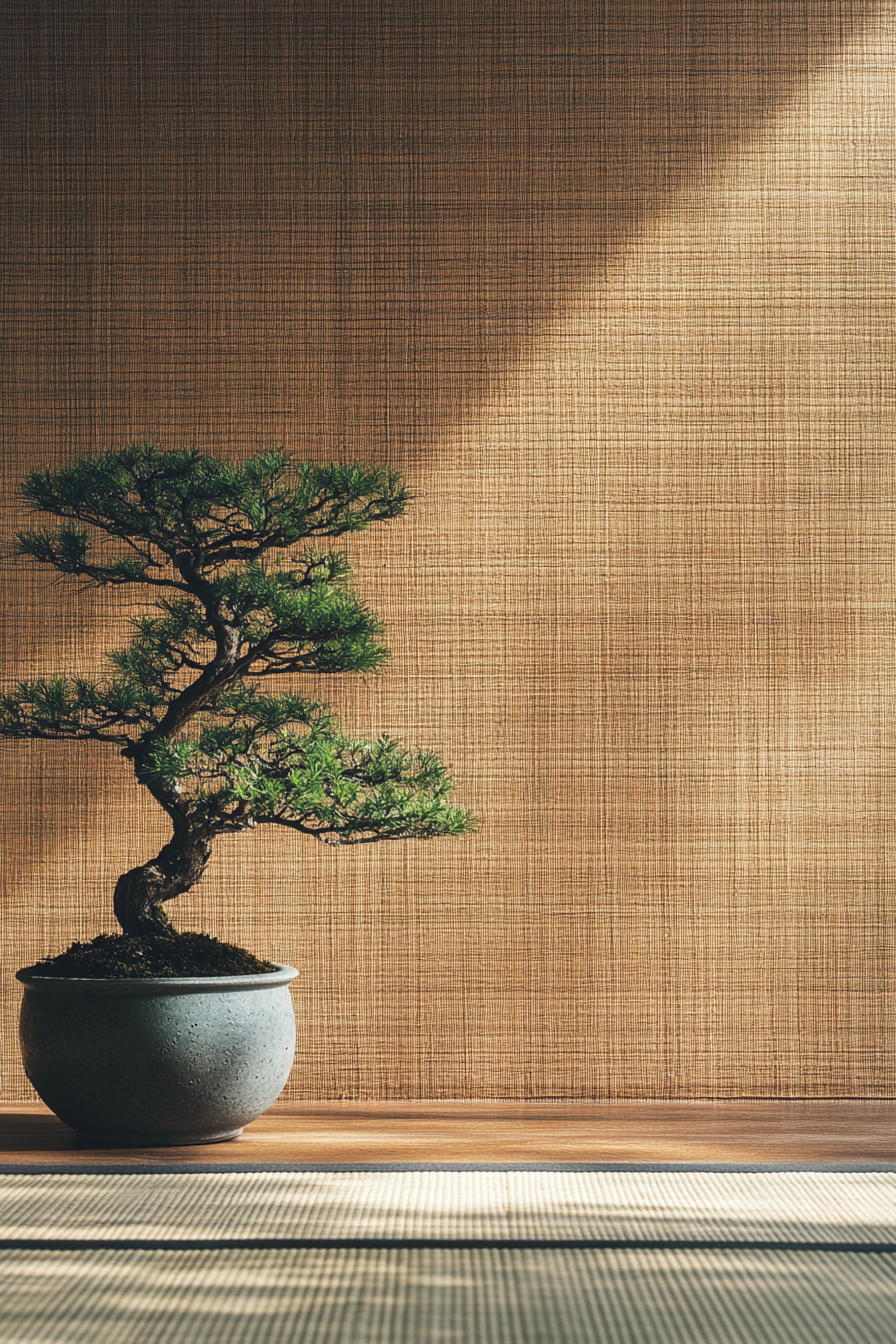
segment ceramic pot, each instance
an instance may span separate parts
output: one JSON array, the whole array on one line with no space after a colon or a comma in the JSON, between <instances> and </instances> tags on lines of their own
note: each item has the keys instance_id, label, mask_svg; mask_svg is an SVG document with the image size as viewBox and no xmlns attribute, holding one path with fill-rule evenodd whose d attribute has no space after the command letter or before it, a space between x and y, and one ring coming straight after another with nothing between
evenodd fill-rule
<instances>
[{"instance_id":1,"label":"ceramic pot","mask_svg":"<svg viewBox=\"0 0 896 1344\"><path fill-rule=\"evenodd\" d=\"M87 979L40 976L30 967L16 973L25 988L20 1021L21 1050L26 1073L42 1100L86 1142L108 1146L147 1146L210 1143L233 1138L277 1098L289 1074L295 1051L295 1020L288 983L298 974L293 967L283 965L268 973L207 978Z\"/></svg>"}]
</instances>

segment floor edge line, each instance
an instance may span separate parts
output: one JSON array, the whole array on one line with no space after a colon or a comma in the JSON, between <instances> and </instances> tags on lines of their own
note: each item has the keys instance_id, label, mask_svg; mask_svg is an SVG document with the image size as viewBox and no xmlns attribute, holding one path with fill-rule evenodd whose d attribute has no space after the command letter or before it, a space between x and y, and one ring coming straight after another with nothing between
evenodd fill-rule
<instances>
[{"instance_id":1,"label":"floor edge line","mask_svg":"<svg viewBox=\"0 0 896 1344\"><path fill-rule=\"evenodd\" d=\"M721 1162L712 1163L600 1162L540 1162L469 1163L455 1162L263 1163L220 1162L216 1163L174 1163L133 1161L109 1163L36 1163L32 1162L0 1163L0 1175L35 1175L210 1174L382 1172L566 1172L596 1173L600 1172L643 1173L679 1172L686 1173L784 1173L789 1172L846 1173L896 1173L896 1162L763 1163Z\"/></svg>"}]
</instances>

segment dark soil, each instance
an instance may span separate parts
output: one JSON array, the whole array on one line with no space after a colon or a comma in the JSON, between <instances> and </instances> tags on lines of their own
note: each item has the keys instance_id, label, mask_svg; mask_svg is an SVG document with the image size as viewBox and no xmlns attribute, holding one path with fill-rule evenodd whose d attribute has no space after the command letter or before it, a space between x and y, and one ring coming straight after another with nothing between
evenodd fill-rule
<instances>
[{"instance_id":1,"label":"dark soil","mask_svg":"<svg viewBox=\"0 0 896 1344\"><path fill-rule=\"evenodd\" d=\"M201 977L257 974L274 970L274 964L259 959L246 950L201 933L173 931L162 936L137 937L101 934L88 943L75 942L63 952L40 962L30 969L41 976L110 979Z\"/></svg>"}]
</instances>

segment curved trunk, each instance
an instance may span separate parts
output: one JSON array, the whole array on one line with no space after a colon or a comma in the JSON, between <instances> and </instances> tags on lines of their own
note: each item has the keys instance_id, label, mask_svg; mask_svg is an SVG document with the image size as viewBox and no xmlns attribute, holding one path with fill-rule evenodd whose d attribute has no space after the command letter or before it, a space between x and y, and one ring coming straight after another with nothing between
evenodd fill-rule
<instances>
[{"instance_id":1,"label":"curved trunk","mask_svg":"<svg viewBox=\"0 0 896 1344\"><path fill-rule=\"evenodd\" d=\"M213 838L204 832L188 831L175 834L154 859L123 874L116 884L114 895L114 913L123 931L130 936L162 935L173 932L162 903L188 891L201 877L211 857Z\"/></svg>"}]
</instances>

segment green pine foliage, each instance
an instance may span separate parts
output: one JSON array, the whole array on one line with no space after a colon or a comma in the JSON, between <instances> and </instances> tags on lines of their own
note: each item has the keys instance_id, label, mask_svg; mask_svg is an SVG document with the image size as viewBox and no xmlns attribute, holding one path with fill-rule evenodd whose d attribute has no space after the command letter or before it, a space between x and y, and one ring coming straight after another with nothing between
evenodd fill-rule
<instances>
[{"instance_id":1,"label":"green pine foliage","mask_svg":"<svg viewBox=\"0 0 896 1344\"><path fill-rule=\"evenodd\" d=\"M405 485L392 468L295 462L283 452L264 452L238 465L193 450L165 452L150 443L80 459L62 470L34 473L19 487L26 504L61 520L60 526L23 531L16 538L20 554L92 586L141 584L153 598L149 611L133 620L130 642L108 654L109 673L97 678L60 677L19 683L0 698L0 735L16 738L86 739L114 744L133 764L137 776L182 831L208 836L276 823L334 845L463 834L475 829L475 818L451 801L452 782L444 766L432 754L409 751L389 738L367 741L348 738L327 706L295 693L266 694L265 679L287 673L372 673L388 661L383 625L352 589L350 564L343 552L302 544L353 533L402 514L410 500Z\"/></svg>"}]
</instances>

